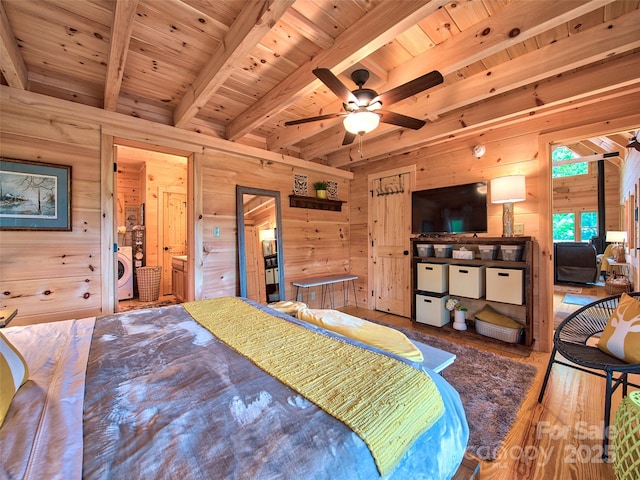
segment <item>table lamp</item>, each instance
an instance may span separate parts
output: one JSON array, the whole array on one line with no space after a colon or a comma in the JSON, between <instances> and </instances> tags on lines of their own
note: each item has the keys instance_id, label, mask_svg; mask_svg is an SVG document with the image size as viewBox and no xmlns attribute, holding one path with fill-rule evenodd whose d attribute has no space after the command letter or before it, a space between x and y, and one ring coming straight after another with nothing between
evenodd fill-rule
<instances>
[{"instance_id":1,"label":"table lamp","mask_svg":"<svg viewBox=\"0 0 640 480\"><path fill-rule=\"evenodd\" d=\"M526 184L524 175L511 175L493 179L490 181L491 193L491 202L495 204L503 204L503 237L514 237L514 203L526 200Z\"/></svg>"},{"instance_id":2,"label":"table lamp","mask_svg":"<svg viewBox=\"0 0 640 480\"><path fill-rule=\"evenodd\" d=\"M276 238L275 233L275 229L271 228L269 229L259 230L259 239L261 240L263 248L263 254L264 256L276 254L276 249L275 240Z\"/></svg>"},{"instance_id":3,"label":"table lamp","mask_svg":"<svg viewBox=\"0 0 640 480\"><path fill-rule=\"evenodd\" d=\"M606 236L606 242L615 244L613 251L614 257L616 262L621 263L626 263L625 244L627 237L627 231L607 231Z\"/></svg>"}]
</instances>

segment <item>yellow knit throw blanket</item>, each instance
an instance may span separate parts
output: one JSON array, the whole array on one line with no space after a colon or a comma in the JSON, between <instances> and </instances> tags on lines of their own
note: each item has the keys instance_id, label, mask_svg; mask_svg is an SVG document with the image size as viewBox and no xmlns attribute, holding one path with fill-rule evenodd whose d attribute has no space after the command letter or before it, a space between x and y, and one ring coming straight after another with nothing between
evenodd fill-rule
<instances>
[{"instance_id":1,"label":"yellow knit throw blanket","mask_svg":"<svg viewBox=\"0 0 640 480\"><path fill-rule=\"evenodd\" d=\"M443 414L444 406L439 391L429 376L400 361L330 338L269 314L235 297L228 297L186 303L182 305L193 318L231 348L249 359L262 369L350 427L368 445L381 476L390 473L400 460L407 448Z\"/></svg>"}]
</instances>

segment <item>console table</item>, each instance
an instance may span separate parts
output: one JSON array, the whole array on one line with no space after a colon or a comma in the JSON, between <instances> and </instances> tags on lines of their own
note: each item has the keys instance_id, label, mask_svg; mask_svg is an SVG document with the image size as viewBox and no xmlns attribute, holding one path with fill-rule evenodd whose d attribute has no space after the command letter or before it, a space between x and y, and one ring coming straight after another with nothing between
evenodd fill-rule
<instances>
[{"instance_id":1,"label":"console table","mask_svg":"<svg viewBox=\"0 0 640 480\"><path fill-rule=\"evenodd\" d=\"M346 283L351 282L354 293L355 304L357 309L357 299L355 282L359 277L355 275L345 274L335 275L311 278L294 282L292 283L296 288L296 301L298 298L300 288L306 289L306 298L305 302L308 303L309 291L310 288L319 286L322 288L321 293L321 308L324 308L325 298L328 293L331 309L334 309L334 300L335 284L340 283ZM347 305L349 297L349 290L347 284L343 290L344 300L344 304Z\"/></svg>"},{"instance_id":2,"label":"console table","mask_svg":"<svg viewBox=\"0 0 640 480\"><path fill-rule=\"evenodd\" d=\"M623 275L629 278L630 270L630 263L626 262L619 262L613 257L607 258L608 264L611 270L618 274Z\"/></svg>"}]
</instances>

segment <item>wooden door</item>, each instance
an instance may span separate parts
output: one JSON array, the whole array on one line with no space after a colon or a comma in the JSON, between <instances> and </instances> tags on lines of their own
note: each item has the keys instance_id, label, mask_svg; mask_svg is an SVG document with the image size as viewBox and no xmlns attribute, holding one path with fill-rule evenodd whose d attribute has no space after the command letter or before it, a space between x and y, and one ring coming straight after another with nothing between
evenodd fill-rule
<instances>
[{"instance_id":1,"label":"wooden door","mask_svg":"<svg viewBox=\"0 0 640 480\"><path fill-rule=\"evenodd\" d=\"M245 226L245 233L246 270L247 298L262 303L266 303L265 282L261 277L264 270L263 265L262 251L259 247L259 235L256 226Z\"/></svg>"},{"instance_id":2,"label":"wooden door","mask_svg":"<svg viewBox=\"0 0 640 480\"><path fill-rule=\"evenodd\" d=\"M369 209L371 216L371 243L374 309L406 317L411 317L410 241L411 229L411 190L414 177L411 170L382 173L369 179L370 198Z\"/></svg>"},{"instance_id":3,"label":"wooden door","mask_svg":"<svg viewBox=\"0 0 640 480\"><path fill-rule=\"evenodd\" d=\"M162 274L160 295L167 295L172 293L172 287L171 283L172 279L171 271L172 265L171 261L172 257L177 256L186 255L186 216L187 212L186 193L178 193L164 190L162 193L162 254L161 258Z\"/></svg>"}]
</instances>

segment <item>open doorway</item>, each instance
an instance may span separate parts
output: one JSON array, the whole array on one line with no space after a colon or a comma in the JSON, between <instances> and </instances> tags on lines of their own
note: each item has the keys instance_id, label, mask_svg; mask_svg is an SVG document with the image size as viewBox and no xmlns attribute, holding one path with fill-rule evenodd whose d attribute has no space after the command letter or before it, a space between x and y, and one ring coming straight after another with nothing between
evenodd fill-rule
<instances>
[{"instance_id":1,"label":"open doorway","mask_svg":"<svg viewBox=\"0 0 640 480\"><path fill-rule=\"evenodd\" d=\"M187 173L188 157L122 145L115 145L116 180L115 228L118 232L118 250L117 287L118 311L177 303L186 300L188 278L187 263ZM180 285L176 285L173 273L174 257L181 266ZM152 269L137 270L142 267L156 267Z\"/></svg>"},{"instance_id":2,"label":"open doorway","mask_svg":"<svg viewBox=\"0 0 640 480\"><path fill-rule=\"evenodd\" d=\"M551 231L553 238L553 269L554 287L553 296L554 328L571 313L586 304L606 296L605 279L609 273L607 259L610 255L607 240L607 233L619 231L623 228L622 208L620 199L621 183L621 167L627 152L626 147L631 132L624 131L599 135L577 140L566 141L552 146L551 158L552 204Z\"/></svg>"}]
</instances>

